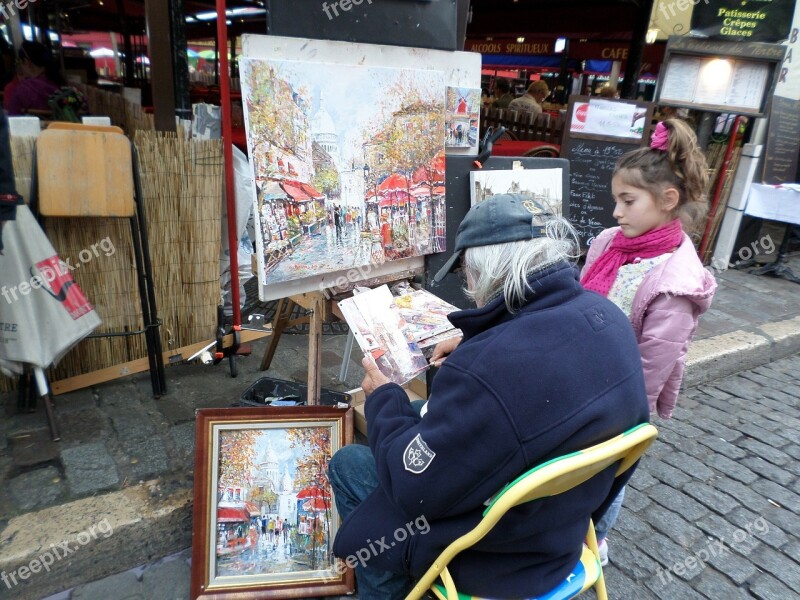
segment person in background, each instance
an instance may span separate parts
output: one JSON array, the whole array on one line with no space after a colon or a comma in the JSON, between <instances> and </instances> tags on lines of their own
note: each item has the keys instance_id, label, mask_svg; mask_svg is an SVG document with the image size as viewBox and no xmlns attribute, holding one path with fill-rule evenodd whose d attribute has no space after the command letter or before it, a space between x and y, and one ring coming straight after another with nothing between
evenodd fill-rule
<instances>
[{"instance_id":1,"label":"person in background","mask_svg":"<svg viewBox=\"0 0 800 600\"><path fill-rule=\"evenodd\" d=\"M49 50L42 43L26 41L22 43L18 53L21 79L10 91L6 106L9 115L21 115L31 110L50 110L48 100L51 95L59 90L64 83L58 68Z\"/></svg>"},{"instance_id":2,"label":"person in background","mask_svg":"<svg viewBox=\"0 0 800 600\"><path fill-rule=\"evenodd\" d=\"M550 91L546 82L542 80L538 80L531 83L525 95L515 99L508 106L509 110L521 111L534 116L540 115L543 111L542 104L549 95Z\"/></svg>"},{"instance_id":3,"label":"person in background","mask_svg":"<svg viewBox=\"0 0 800 600\"><path fill-rule=\"evenodd\" d=\"M599 97L606 98L619 98L619 91L607 83L598 89L597 94Z\"/></svg>"},{"instance_id":4,"label":"person in background","mask_svg":"<svg viewBox=\"0 0 800 600\"><path fill-rule=\"evenodd\" d=\"M449 318L464 336L435 376L424 415L415 409L402 387L389 381L368 356L362 363L366 371L362 387L367 395L365 407L369 445L348 444L336 452L329 463L329 476L343 524L335 537L333 552L349 564L358 552L356 575L360 600L391 600L404 597L411 588L410 579L421 576L446 545L479 523L488 498L526 471L546 461L603 442L649 419L639 354L628 321L611 302L581 288L572 262L578 255L576 234L569 222L519 193L492 196L470 208L456 235L455 252L433 280L439 281L461 264L466 277L466 291L478 308L450 313ZM600 516L622 487L612 467L566 494L517 507L475 546L456 557L449 567L458 589L485 598L526 598L543 595L565 579L577 565L591 515ZM388 546L364 559L370 540L385 540ZM402 528L408 536L393 535Z\"/></svg>"},{"instance_id":5,"label":"person in background","mask_svg":"<svg viewBox=\"0 0 800 600\"><path fill-rule=\"evenodd\" d=\"M511 87L509 81L503 78L498 78L495 82L494 90L495 100L493 106L495 108L502 109L506 109L514 98L510 91Z\"/></svg>"},{"instance_id":6,"label":"person in background","mask_svg":"<svg viewBox=\"0 0 800 600\"><path fill-rule=\"evenodd\" d=\"M632 151L618 158L612 180L612 192L616 207L613 214L620 226L601 232L590 246L580 280L585 288L606 297L619 307L630 319L639 346L650 411L664 419L670 419L675 408L684 372L684 360L700 316L710 307L716 287L713 275L703 267L687 232L694 232L702 223L707 211L705 189L708 177L706 159L698 146L695 134L684 121L672 119L658 124L649 146ZM602 558L607 563L608 545L605 537L617 518L624 496L624 488L595 528Z\"/></svg>"}]
</instances>

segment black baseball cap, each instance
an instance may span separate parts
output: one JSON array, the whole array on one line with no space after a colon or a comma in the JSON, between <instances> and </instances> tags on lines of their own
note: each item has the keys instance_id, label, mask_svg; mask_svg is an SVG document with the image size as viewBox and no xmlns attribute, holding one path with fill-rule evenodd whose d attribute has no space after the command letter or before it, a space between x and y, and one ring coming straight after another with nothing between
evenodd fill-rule
<instances>
[{"instance_id":1,"label":"black baseball cap","mask_svg":"<svg viewBox=\"0 0 800 600\"><path fill-rule=\"evenodd\" d=\"M458 228L455 244L455 251L448 261L434 276L433 283L438 283L458 266L462 251L468 248L506 243L537 238L545 236L545 225L535 223L535 217L555 216L553 211L530 197L520 194L498 194L490 197L473 206L468 212Z\"/></svg>"}]
</instances>

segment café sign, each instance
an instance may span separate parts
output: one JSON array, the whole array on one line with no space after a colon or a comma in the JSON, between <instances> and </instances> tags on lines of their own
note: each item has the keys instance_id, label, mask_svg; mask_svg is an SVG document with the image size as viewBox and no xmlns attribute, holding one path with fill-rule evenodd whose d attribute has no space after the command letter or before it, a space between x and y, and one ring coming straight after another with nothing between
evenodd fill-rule
<instances>
[{"instance_id":1,"label":"caf\u00e9 sign","mask_svg":"<svg viewBox=\"0 0 800 600\"><path fill-rule=\"evenodd\" d=\"M691 21L691 34L700 37L733 41L750 41L777 42L787 39L795 5L795 0L706 0L698 1L692 0L694 5Z\"/></svg>"},{"instance_id":2,"label":"caf\u00e9 sign","mask_svg":"<svg viewBox=\"0 0 800 600\"><path fill-rule=\"evenodd\" d=\"M555 40L549 39L533 39L522 42L518 42L514 39L484 40L467 40L465 46L466 51L484 54L538 55L549 55L555 53L554 46Z\"/></svg>"}]
</instances>

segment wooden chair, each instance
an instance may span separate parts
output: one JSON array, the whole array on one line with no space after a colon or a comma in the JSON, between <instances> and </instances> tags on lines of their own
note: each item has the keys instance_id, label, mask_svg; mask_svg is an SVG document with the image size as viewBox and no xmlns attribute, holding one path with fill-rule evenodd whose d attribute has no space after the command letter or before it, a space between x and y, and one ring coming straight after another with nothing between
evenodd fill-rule
<instances>
[{"instance_id":1,"label":"wooden chair","mask_svg":"<svg viewBox=\"0 0 800 600\"><path fill-rule=\"evenodd\" d=\"M619 463L615 476L620 476L635 464L657 436L657 429L646 422L612 439L583 450L547 462L530 470L503 488L484 511L482 519L475 528L454 541L443 551L407 596L405 600L417 600L429 591L442 600L483 600L463 592L458 593L447 566L459 553L479 542L509 510L520 504L563 493L580 485L612 465ZM543 596L528 599L566 600L577 596L591 588L595 589L598 600L608 600L593 524L590 518L586 540L579 563L565 581Z\"/></svg>"},{"instance_id":2,"label":"wooden chair","mask_svg":"<svg viewBox=\"0 0 800 600\"><path fill-rule=\"evenodd\" d=\"M143 330L94 334L89 337L145 335L153 394L157 398L166 393L166 387L155 295L139 173L135 150L120 128L61 122L55 122L39 135L35 149L32 179L31 206L41 216L66 218L90 217L123 218L129 219L143 322Z\"/></svg>"}]
</instances>

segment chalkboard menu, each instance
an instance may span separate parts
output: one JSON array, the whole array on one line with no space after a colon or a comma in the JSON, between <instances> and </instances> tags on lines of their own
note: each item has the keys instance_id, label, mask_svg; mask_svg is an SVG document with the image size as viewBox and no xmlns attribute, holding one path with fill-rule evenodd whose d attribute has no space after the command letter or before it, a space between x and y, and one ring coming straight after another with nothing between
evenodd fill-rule
<instances>
[{"instance_id":1,"label":"chalkboard menu","mask_svg":"<svg viewBox=\"0 0 800 600\"><path fill-rule=\"evenodd\" d=\"M604 229L617 225L613 216L614 204L611 194L611 178L616 161L621 155L638 146L625 143L621 144L587 139L571 139L562 152L562 156L570 162L570 192L569 213L571 222L578 232L582 243L589 246L596 234Z\"/></svg>"},{"instance_id":2,"label":"chalkboard menu","mask_svg":"<svg viewBox=\"0 0 800 600\"><path fill-rule=\"evenodd\" d=\"M611 179L617 159L623 154L646 144L649 139L653 108L651 103L644 102L572 96L567 113L570 117L569 127L565 127L564 139L562 143L561 156L570 162L570 175L569 219L578 232L583 247L588 247L599 232L617 224L613 216L614 203L611 191Z\"/></svg>"}]
</instances>

